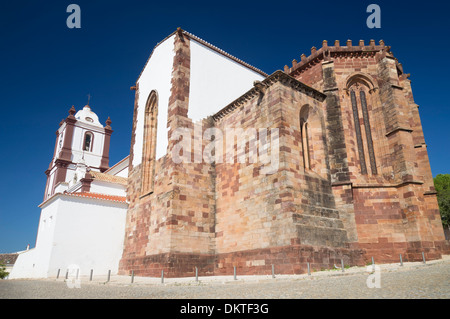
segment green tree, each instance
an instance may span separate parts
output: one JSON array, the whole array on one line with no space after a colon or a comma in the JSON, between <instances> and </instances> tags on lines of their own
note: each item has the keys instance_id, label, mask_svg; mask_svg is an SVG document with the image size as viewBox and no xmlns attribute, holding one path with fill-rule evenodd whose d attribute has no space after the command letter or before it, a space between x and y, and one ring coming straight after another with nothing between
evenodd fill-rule
<instances>
[{"instance_id":1,"label":"green tree","mask_svg":"<svg viewBox=\"0 0 450 319\"><path fill-rule=\"evenodd\" d=\"M450 174L438 174L434 179L434 185L437 193L437 197L443 226L450 229Z\"/></svg>"},{"instance_id":2,"label":"green tree","mask_svg":"<svg viewBox=\"0 0 450 319\"><path fill-rule=\"evenodd\" d=\"M6 269L4 264L2 263L0 263L0 279L3 279L8 276L9 272L6 272Z\"/></svg>"}]
</instances>

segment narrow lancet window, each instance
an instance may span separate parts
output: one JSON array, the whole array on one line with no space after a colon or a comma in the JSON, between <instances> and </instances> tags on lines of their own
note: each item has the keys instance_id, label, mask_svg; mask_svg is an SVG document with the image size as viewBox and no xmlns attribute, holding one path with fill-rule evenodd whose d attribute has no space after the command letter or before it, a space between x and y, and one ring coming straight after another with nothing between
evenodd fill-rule
<instances>
[{"instance_id":1,"label":"narrow lancet window","mask_svg":"<svg viewBox=\"0 0 450 319\"><path fill-rule=\"evenodd\" d=\"M304 169L311 169L311 163L310 165L311 159L310 148L309 143L308 124L307 120L308 120L309 107L308 106L304 106L301 111L300 116L300 131L301 137L302 151L303 163Z\"/></svg>"},{"instance_id":2,"label":"narrow lancet window","mask_svg":"<svg viewBox=\"0 0 450 319\"><path fill-rule=\"evenodd\" d=\"M146 195L153 192L154 184L156 145L157 116L158 109L157 106L157 95L155 91L152 91L147 101L145 112L144 131L143 149L142 170L142 194Z\"/></svg>"},{"instance_id":3,"label":"narrow lancet window","mask_svg":"<svg viewBox=\"0 0 450 319\"><path fill-rule=\"evenodd\" d=\"M369 156L370 163L372 174L376 175L377 174L377 170L375 157L372 137L368 111L365 92L361 89L360 94L361 106L363 114L364 124L366 135L367 144Z\"/></svg>"},{"instance_id":4,"label":"narrow lancet window","mask_svg":"<svg viewBox=\"0 0 450 319\"><path fill-rule=\"evenodd\" d=\"M367 171L363 145L359 116L355 92L353 90L350 92L351 98L351 100L353 115L355 129L357 141L358 152L361 170L362 175L363 174L367 174Z\"/></svg>"},{"instance_id":5,"label":"narrow lancet window","mask_svg":"<svg viewBox=\"0 0 450 319\"><path fill-rule=\"evenodd\" d=\"M377 169L374 143L370 121L370 117L375 115L374 111L371 107L377 97L374 93L377 89L374 85L374 80L367 75L362 73L357 73L348 78L347 83L347 88L350 98L353 115L353 123L356 136L356 141L361 173L367 175L370 165L370 175L377 175L378 173ZM369 160L366 162L366 157Z\"/></svg>"}]
</instances>

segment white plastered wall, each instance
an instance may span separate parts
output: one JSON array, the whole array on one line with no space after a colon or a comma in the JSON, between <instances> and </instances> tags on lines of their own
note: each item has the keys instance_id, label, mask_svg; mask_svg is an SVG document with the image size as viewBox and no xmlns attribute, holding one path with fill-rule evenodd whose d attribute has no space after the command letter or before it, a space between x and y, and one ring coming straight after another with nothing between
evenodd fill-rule
<instances>
[{"instance_id":1,"label":"white plastered wall","mask_svg":"<svg viewBox=\"0 0 450 319\"><path fill-rule=\"evenodd\" d=\"M81 275L89 275L92 268L97 275L106 275L110 269L112 274L117 274L120 259L122 255L126 216L127 204L100 200L65 196L60 198L61 203L58 213L58 219L54 236L54 242L50 264L48 271L49 275L56 274L59 268L63 269L71 264L75 264L79 266Z\"/></svg>"},{"instance_id":2,"label":"white plastered wall","mask_svg":"<svg viewBox=\"0 0 450 319\"><path fill-rule=\"evenodd\" d=\"M195 122L215 113L252 88L254 80L263 80L264 76L249 68L211 49L191 38L190 45L190 88L188 116ZM158 115L156 159L163 157L166 153L168 144L167 129L167 119L168 103L170 95L174 52L174 37L173 35L157 46L138 80L139 88L139 95L134 149L133 166L139 165L142 159L145 107L149 95L153 89L158 92Z\"/></svg>"},{"instance_id":3,"label":"white plastered wall","mask_svg":"<svg viewBox=\"0 0 450 319\"><path fill-rule=\"evenodd\" d=\"M75 163L79 162L83 157L87 165L91 167L100 167L102 156L103 156L104 140L105 137L103 128L98 129L93 126L89 126L84 124L82 125L76 125L74 128L73 138L71 148L72 146L72 155L73 153L72 161ZM93 132L92 151L83 151L84 136L86 132Z\"/></svg>"},{"instance_id":4,"label":"white plastered wall","mask_svg":"<svg viewBox=\"0 0 450 319\"><path fill-rule=\"evenodd\" d=\"M133 149L133 166L139 165L142 160L145 108L147 100L153 89L158 93L158 107L157 134L158 138L156 150L156 158L158 159L166 154L168 142L167 133L167 115L171 86L171 78L174 54L174 35L173 35L157 46L154 50L138 81L139 87L139 94L135 134L135 143Z\"/></svg>"},{"instance_id":5,"label":"white plastered wall","mask_svg":"<svg viewBox=\"0 0 450 319\"><path fill-rule=\"evenodd\" d=\"M190 55L191 59L190 64L190 86L188 115L194 122L200 120L217 112L253 87L254 80L262 80L265 78L260 74L217 52L194 40L190 40Z\"/></svg>"},{"instance_id":6,"label":"white plastered wall","mask_svg":"<svg viewBox=\"0 0 450 319\"><path fill-rule=\"evenodd\" d=\"M59 268L63 276L68 266L77 265L80 269L80 275L89 275L92 268L95 275L106 275L110 269L112 274L117 274L119 262L122 255L126 216L127 204L123 203L63 195L58 194L43 205L40 219L37 239L35 248L19 254L9 278L13 279L20 278L43 278L56 276Z\"/></svg>"},{"instance_id":7,"label":"white plastered wall","mask_svg":"<svg viewBox=\"0 0 450 319\"><path fill-rule=\"evenodd\" d=\"M23 278L46 278L48 272L50 259L53 245L54 233L59 207L59 201L51 201L51 203L42 209L39 223L36 241L36 247L32 249L20 253L16 261L9 277L10 279Z\"/></svg>"},{"instance_id":8,"label":"white plastered wall","mask_svg":"<svg viewBox=\"0 0 450 319\"><path fill-rule=\"evenodd\" d=\"M128 166L126 167L114 174L114 176L122 177L127 178L128 178Z\"/></svg>"},{"instance_id":9,"label":"white plastered wall","mask_svg":"<svg viewBox=\"0 0 450 319\"><path fill-rule=\"evenodd\" d=\"M95 180L91 183L90 192L95 193L107 194L109 195L126 197L126 186L124 185L118 184L102 181Z\"/></svg>"}]
</instances>

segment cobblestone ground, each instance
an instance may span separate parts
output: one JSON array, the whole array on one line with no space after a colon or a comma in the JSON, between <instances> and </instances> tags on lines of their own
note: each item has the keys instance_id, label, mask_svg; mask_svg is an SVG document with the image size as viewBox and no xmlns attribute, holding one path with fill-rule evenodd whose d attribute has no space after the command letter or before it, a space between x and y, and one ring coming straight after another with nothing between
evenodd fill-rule
<instances>
[{"instance_id":1,"label":"cobblestone ground","mask_svg":"<svg viewBox=\"0 0 450 319\"><path fill-rule=\"evenodd\" d=\"M321 298L362 298L367 299L390 298L417 298L450 299L450 259L446 261L414 267L398 267L394 269L381 269L380 276L380 282L381 288L368 288L367 283L369 273L361 271L354 273L341 274L337 271L330 271L299 278L264 280L257 282L245 281L214 282L159 284L120 284L93 282L82 282L81 288L68 288L64 280L49 279L45 280L0 280L0 299L16 298L23 299L37 298L48 299L80 299L84 298L95 299L121 298L182 299L246 299Z\"/></svg>"}]
</instances>

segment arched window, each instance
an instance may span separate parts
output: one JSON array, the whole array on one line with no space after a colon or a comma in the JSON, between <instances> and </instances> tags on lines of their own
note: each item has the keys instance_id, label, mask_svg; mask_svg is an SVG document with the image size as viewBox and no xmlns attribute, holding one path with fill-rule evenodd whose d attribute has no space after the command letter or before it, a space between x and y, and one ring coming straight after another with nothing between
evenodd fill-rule
<instances>
[{"instance_id":1,"label":"arched window","mask_svg":"<svg viewBox=\"0 0 450 319\"><path fill-rule=\"evenodd\" d=\"M373 175L377 175L377 169L370 121L369 114L368 98L374 90L373 82L366 76L362 74L355 74L347 82L347 89L350 95L350 99L352 108L354 126L356 135L356 142L357 146L361 172L363 174L367 174L368 170L367 168L366 157L368 155L371 171ZM360 119L360 113L362 116L362 122Z\"/></svg>"},{"instance_id":2,"label":"arched window","mask_svg":"<svg viewBox=\"0 0 450 319\"><path fill-rule=\"evenodd\" d=\"M310 152L311 152L309 143L308 122L309 111L309 107L310 106L307 105L303 106L300 112L300 129L301 141L302 149L303 165L305 169L311 169L311 156Z\"/></svg>"},{"instance_id":3,"label":"arched window","mask_svg":"<svg viewBox=\"0 0 450 319\"><path fill-rule=\"evenodd\" d=\"M90 132L86 132L84 138L83 147L83 151L87 151L90 152L92 151L93 143L93 134Z\"/></svg>"},{"instance_id":4,"label":"arched window","mask_svg":"<svg viewBox=\"0 0 450 319\"><path fill-rule=\"evenodd\" d=\"M152 91L149 96L147 100L145 111L144 130L143 150L142 167L142 194L145 195L149 194L153 192L154 184L155 157L156 153L156 135L157 129L158 99L156 91Z\"/></svg>"},{"instance_id":5,"label":"arched window","mask_svg":"<svg viewBox=\"0 0 450 319\"><path fill-rule=\"evenodd\" d=\"M306 105L301 106L299 116L300 132L301 150L304 170L319 176L323 178L327 178L329 171L327 160L327 150L325 133L325 125L322 112L316 105Z\"/></svg>"}]
</instances>

